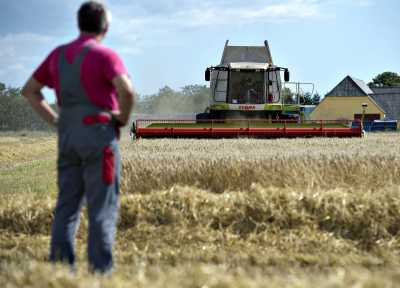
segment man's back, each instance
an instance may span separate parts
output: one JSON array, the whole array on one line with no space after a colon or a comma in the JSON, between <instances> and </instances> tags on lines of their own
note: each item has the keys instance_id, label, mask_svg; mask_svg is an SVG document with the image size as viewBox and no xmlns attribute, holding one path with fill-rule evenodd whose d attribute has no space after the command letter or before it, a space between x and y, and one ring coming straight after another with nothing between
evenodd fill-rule
<instances>
[{"instance_id":1,"label":"man's back","mask_svg":"<svg viewBox=\"0 0 400 288\"><path fill-rule=\"evenodd\" d=\"M127 70L118 55L112 50L102 45L89 36L80 36L79 38L65 45L60 46L53 50L43 63L38 68L33 75L36 80L49 87L55 89L58 102L60 105L60 87L59 66L61 50L64 49L66 59L68 63L73 63L74 60L85 47L90 46L90 49L83 60L81 67L81 82L89 98L95 105L108 110L118 110L119 108L116 90L111 81L117 76L127 74Z\"/></svg>"}]
</instances>

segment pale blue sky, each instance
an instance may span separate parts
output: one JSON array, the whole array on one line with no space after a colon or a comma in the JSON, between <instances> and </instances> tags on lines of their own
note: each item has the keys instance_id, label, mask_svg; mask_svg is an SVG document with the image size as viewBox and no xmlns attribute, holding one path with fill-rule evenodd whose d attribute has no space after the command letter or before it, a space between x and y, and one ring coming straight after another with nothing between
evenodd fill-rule
<instances>
[{"instance_id":1,"label":"pale blue sky","mask_svg":"<svg viewBox=\"0 0 400 288\"><path fill-rule=\"evenodd\" d=\"M230 39L232 45L262 44L265 39L269 41L275 64L290 68L293 81L315 82L318 92L325 94L348 74L367 81L380 72L387 71L400 72L400 0L263 0L246 1L240 0L160 0L148 1L108 0L107 4L113 16L110 32L104 43L118 51L127 66L139 94L151 94L166 85L177 88L190 84L205 84L203 77L205 67L219 62L226 39ZM21 86L40 62L55 46L75 38L77 34L75 14L82 0L26 0L12 1L0 0L0 81L13 86Z\"/></svg>"}]
</instances>

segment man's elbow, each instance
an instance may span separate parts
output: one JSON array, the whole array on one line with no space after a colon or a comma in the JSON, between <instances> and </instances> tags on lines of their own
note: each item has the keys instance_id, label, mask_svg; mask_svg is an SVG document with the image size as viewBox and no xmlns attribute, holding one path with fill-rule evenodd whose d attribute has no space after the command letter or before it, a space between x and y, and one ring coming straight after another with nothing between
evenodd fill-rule
<instances>
[{"instance_id":1,"label":"man's elbow","mask_svg":"<svg viewBox=\"0 0 400 288\"><path fill-rule=\"evenodd\" d=\"M129 89L130 90L126 90L124 94L125 101L128 105L133 106L134 106L135 102L135 92L133 90Z\"/></svg>"},{"instance_id":2,"label":"man's elbow","mask_svg":"<svg viewBox=\"0 0 400 288\"><path fill-rule=\"evenodd\" d=\"M30 78L23 87L21 91L21 93L25 98L29 99L34 98L35 95L41 92L42 86L38 81L33 78Z\"/></svg>"}]
</instances>

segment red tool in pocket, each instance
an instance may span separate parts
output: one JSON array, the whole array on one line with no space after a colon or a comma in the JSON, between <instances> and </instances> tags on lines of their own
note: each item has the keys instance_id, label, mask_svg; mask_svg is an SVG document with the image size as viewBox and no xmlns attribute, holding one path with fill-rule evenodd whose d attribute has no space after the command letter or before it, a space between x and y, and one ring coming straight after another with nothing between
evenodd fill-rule
<instances>
[{"instance_id":1,"label":"red tool in pocket","mask_svg":"<svg viewBox=\"0 0 400 288\"><path fill-rule=\"evenodd\" d=\"M83 124L88 125L90 125L98 123L106 123L110 122L112 118L110 114L106 113L98 113L100 114L88 115L83 118Z\"/></svg>"},{"instance_id":2,"label":"red tool in pocket","mask_svg":"<svg viewBox=\"0 0 400 288\"><path fill-rule=\"evenodd\" d=\"M112 122L114 125L116 133L117 139L120 139L120 129L123 125L114 117L111 114L103 112L103 113L96 114L90 115L85 116L82 121L84 125L91 125L99 123L107 123Z\"/></svg>"},{"instance_id":3,"label":"red tool in pocket","mask_svg":"<svg viewBox=\"0 0 400 288\"><path fill-rule=\"evenodd\" d=\"M103 171L102 175L103 181L106 184L111 184L114 182L115 172L115 160L114 153L111 147L110 146L106 146L103 151Z\"/></svg>"}]
</instances>

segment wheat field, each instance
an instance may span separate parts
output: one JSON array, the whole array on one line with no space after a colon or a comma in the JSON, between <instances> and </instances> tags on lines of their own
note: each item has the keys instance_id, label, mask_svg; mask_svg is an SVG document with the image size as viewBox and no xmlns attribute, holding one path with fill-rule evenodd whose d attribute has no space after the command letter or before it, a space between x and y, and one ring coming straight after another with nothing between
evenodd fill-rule
<instances>
[{"instance_id":1,"label":"wheat field","mask_svg":"<svg viewBox=\"0 0 400 288\"><path fill-rule=\"evenodd\" d=\"M0 287L271 287L397 287L400 279L400 134L392 133L369 134L363 139L295 139L263 140L247 139L225 140L150 140L130 141L127 137L120 142L123 164L121 186L121 211L115 250L116 269L111 276L101 277L86 273L86 237L87 219L84 210L77 239L78 273L72 274L64 267L54 267L46 263L52 215L56 196L55 168L56 138L50 133L0 133Z\"/></svg>"}]
</instances>

